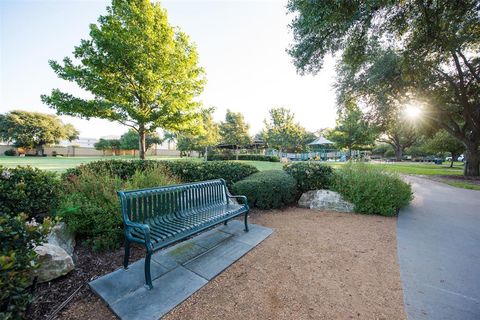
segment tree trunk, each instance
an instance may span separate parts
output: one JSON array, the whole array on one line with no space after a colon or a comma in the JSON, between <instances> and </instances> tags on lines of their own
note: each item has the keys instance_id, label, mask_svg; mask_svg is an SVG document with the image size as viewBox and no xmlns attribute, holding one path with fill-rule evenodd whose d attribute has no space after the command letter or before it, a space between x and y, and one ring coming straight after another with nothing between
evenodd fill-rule
<instances>
[{"instance_id":1,"label":"tree trunk","mask_svg":"<svg viewBox=\"0 0 480 320\"><path fill-rule=\"evenodd\" d=\"M480 176L480 153L478 150L478 145L474 144L468 144L467 147L465 154L465 158L464 173L465 176L476 176L474 177Z\"/></svg>"},{"instance_id":2,"label":"tree trunk","mask_svg":"<svg viewBox=\"0 0 480 320\"><path fill-rule=\"evenodd\" d=\"M396 160L398 161L402 161L403 152L402 148L397 147L395 148L395 152Z\"/></svg>"},{"instance_id":3,"label":"tree trunk","mask_svg":"<svg viewBox=\"0 0 480 320\"><path fill-rule=\"evenodd\" d=\"M145 129L143 125L142 124L139 128L138 132L139 134L139 155L140 159L145 160L146 146L146 136Z\"/></svg>"},{"instance_id":4,"label":"tree trunk","mask_svg":"<svg viewBox=\"0 0 480 320\"><path fill-rule=\"evenodd\" d=\"M205 161L208 161L208 147L205 147L204 158L205 156Z\"/></svg>"}]
</instances>

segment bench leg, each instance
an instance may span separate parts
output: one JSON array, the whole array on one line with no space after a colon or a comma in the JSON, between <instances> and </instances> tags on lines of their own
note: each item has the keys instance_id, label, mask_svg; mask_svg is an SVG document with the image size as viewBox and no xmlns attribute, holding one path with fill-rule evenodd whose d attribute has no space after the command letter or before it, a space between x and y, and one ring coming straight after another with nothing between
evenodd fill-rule
<instances>
[{"instance_id":1,"label":"bench leg","mask_svg":"<svg viewBox=\"0 0 480 320\"><path fill-rule=\"evenodd\" d=\"M147 285L148 289L152 289L153 287L151 277L150 268L151 256L153 252L151 251L147 251L147 254L145 260L145 275L146 287Z\"/></svg>"},{"instance_id":2,"label":"bench leg","mask_svg":"<svg viewBox=\"0 0 480 320\"><path fill-rule=\"evenodd\" d=\"M247 220L249 211L248 211L246 212L245 213L244 221L245 227L245 232L248 232L249 230L248 226L248 222Z\"/></svg>"},{"instance_id":3,"label":"bench leg","mask_svg":"<svg viewBox=\"0 0 480 320\"><path fill-rule=\"evenodd\" d=\"M125 248L124 259L123 264L125 269L128 269L129 260L130 252L130 242L127 240L125 240Z\"/></svg>"},{"instance_id":4,"label":"bench leg","mask_svg":"<svg viewBox=\"0 0 480 320\"><path fill-rule=\"evenodd\" d=\"M224 225L227 225L228 221L229 220L225 220L224 223Z\"/></svg>"}]
</instances>

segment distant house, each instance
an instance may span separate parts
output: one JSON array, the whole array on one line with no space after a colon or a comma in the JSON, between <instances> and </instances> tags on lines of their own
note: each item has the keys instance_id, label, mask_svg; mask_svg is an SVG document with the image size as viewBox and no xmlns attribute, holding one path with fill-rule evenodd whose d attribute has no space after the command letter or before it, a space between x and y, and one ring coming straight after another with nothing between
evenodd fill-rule
<instances>
[{"instance_id":1,"label":"distant house","mask_svg":"<svg viewBox=\"0 0 480 320\"><path fill-rule=\"evenodd\" d=\"M59 145L65 147L73 145L86 148L94 148L94 144L98 142L100 140L96 138L92 138L80 137L78 139L71 141L72 142L66 140L61 142Z\"/></svg>"}]
</instances>

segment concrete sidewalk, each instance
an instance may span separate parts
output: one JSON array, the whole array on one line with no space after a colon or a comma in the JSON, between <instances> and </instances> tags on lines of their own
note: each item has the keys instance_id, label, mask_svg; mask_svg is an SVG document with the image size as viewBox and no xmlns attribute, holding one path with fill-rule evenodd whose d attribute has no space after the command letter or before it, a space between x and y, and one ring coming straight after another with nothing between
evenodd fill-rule
<instances>
[{"instance_id":1,"label":"concrete sidewalk","mask_svg":"<svg viewBox=\"0 0 480 320\"><path fill-rule=\"evenodd\" d=\"M406 311L409 319L476 319L480 319L480 191L460 189L419 177L406 177L413 187L415 198L411 205L400 212L398 220L397 231L398 250Z\"/></svg>"}]
</instances>

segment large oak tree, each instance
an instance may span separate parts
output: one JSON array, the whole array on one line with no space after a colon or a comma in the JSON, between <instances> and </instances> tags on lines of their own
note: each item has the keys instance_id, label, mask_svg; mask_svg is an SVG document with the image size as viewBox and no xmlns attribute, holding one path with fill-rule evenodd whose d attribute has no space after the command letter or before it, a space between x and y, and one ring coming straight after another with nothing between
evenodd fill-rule
<instances>
[{"instance_id":1,"label":"large oak tree","mask_svg":"<svg viewBox=\"0 0 480 320\"><path fill-rule=\"evenodd\" d=\"M192 44L187 35L169 24L166 11L157 3L146 0L113 0L105 16L100 16L98 23L90 25L90 39L80 40L80 45L76 46L73 53L74 59L67 57L62 62L50 61L50 65L60 78L73 82L92 95L91 99L77 97L56 89L49 95L42 95L43 102L56 109L58 113L88 118L95 117L116 121L132 128L139 133L140 158L144 159L146 147L145 138L147 134L153 132L158 128L174 131L188 128L194 119L198 117L199 102L195 99L202 91L204 83L204 72L198 65L198 58L196 47Z\"/></svg>"},{"instance_id":2,"label":"large oak tree","mask_svg":"<svg viewBox=\"0 0 480 320\"><path fill-rule=\"evenodd\" d=\"M287 8L296 15L292 24L295 42L289 51L299 72L319 72L326 55L340 53L340 68L351 83L366 83L371 85L363 86L365 93L375 97L374 104L369 105L377 114L386 115L391 107L399 108L399 103L412 98L425 102L426 108L425 116L463 143L466 149L465 175L480 176L480 17L479 13L480 4L479 0L443 1L416 0L400 1L370 0L366 1L330 1L290 0Z\"/></svg>"}]
</instances>

